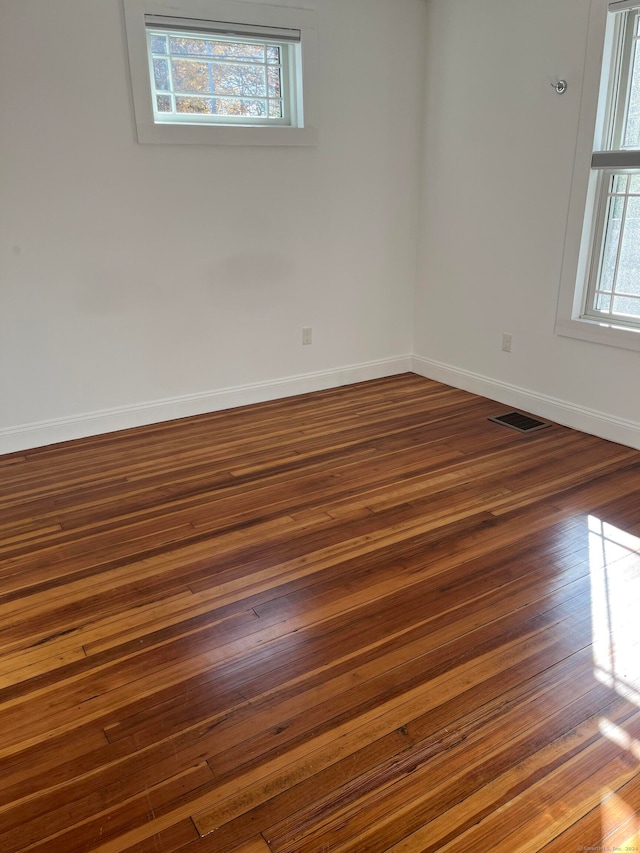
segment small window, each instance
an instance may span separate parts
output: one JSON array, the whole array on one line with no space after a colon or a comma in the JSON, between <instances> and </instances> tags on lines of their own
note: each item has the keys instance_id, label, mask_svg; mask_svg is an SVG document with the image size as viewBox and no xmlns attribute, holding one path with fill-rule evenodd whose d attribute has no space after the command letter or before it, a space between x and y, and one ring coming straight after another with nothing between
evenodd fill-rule
<instances>
[{"instance_id":1,"label":"small window","mask_svg":"<svg viewBox=\"0 0 640 853\"><path fill-rule=\"evenodd\" d=\"M211 0L186 0L168 10L152 0L124 0L138 140L142 142L187 142L223 144L315 144L313 97L314 53L312 11L238 2ZM217 13L223 13L220 19L212 17Z\"/></svg>"}]
</instances>

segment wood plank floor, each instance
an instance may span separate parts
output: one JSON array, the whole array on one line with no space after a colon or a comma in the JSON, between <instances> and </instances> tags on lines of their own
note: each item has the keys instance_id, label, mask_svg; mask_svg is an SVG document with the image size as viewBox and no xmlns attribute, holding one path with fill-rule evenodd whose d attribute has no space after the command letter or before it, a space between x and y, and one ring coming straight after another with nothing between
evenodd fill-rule
<instances>
[{"instance_id":1,"label":"wood plank floor","mask_svg":"<svg viewBox=\"0 0 640 853\"><path fill-rule=\"evenodd\" d=\"M428 851L546 851L640 849L640 453L557 425L525 436L486 420L506 407L409 374L344 388L0 457L0 852L115 853L424 853Z\"/></svg>"}]
</instances>

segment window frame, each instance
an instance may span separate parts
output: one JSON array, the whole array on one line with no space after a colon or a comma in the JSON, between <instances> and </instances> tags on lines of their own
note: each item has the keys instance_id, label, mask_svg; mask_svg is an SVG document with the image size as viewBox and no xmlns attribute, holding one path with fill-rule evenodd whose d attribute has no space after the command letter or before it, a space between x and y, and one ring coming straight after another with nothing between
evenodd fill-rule
<instances>
[{"instance_id":1,"label":"window frame","mask_svg":"<svg viewBox=\"0 0 640 853\"><path fill-rule=\"evenodd\" d=\"M318 138L318 103L317 50L314 7L310 0L294 0L299 6L247 2L243 0L180 0L169 5L163 0L123 0L136 132L139 143L242 145L315 146ZM292 92L291 123L263 123L187 120L183 122L156 121L153 99L152 75L147 33L154 19L172 19L183 24L190 20L199 23L200 32L206 32L209 23L213 32L222 25L228 25L231 32L236 26L242 33L247 29L274 33L274 41L278 31L299 31L300 43L290 53L288 84Z\"/></svg>"},{"instance_id":2,"label":"window frame","mask_svg":"<svg viewBox=\"0 0 640 853\"><path fill-rule=\"evenodd\" d=\"M591 7L579 128L566 235L556 322L557 334L628 349L640 350L640 321L632 321L595 311L590 304L598 280L607 224L608 188L612 174L638 171L638 150L613 147L621 140L623 119L618 108L624 98L618 88L624 57L620 50L622 13L639 8L640 0L619 0L613 3L596 0ZM631 33L630 17L624 16L626 22ZM623 43L631 49L628 39ZM613 119L617 112L617 121L614 126Z\"/></svg>"}]
</instances>

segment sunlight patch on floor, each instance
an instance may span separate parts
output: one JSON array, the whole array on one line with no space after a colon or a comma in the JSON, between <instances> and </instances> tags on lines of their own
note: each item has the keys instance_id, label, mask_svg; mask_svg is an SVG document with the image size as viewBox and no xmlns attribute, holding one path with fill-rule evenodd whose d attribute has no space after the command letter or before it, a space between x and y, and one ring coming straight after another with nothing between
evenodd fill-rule
<instances>
[{"instance_id":1,"label":"sunlight patch on floor","mask_svg":"<svg viewBox=\"0 0 640 853\"><path fill-rule=\"evenodd\" d=\"M603 850L618 851L628 851L637 849L640 841L640 818L633 808L619 795L611 791L605 791L602 798L601 809L602 820Z\"/></svg>"},{"instance_id":2,"label":"sunlight patch on floor","mask_svg":"<svg viewBox=\"0 0 640 853\"><path fill-rule=\"evenodd\" d=\"M627 699L640 707L640 539L593 516L589 516L589 549L594 660L596 677Z\"/></svg>"},{"instance_id":3,"label":"sunlight patch on floor","mask_svg":"<svg viewBox=\"0 0 640 853\"><path fill-rule=\"evenodd\" d=\"M640 538L594 516L588 517L594 669L595 677L625 699L640 707ZM601 797L601 850L640 850L640 816L618 791L603 789ZM600 733L620 748L633 761L640 763L640 741L633 737L622 727L603 717L600 721Z\"/></svg>"}]
</instances>

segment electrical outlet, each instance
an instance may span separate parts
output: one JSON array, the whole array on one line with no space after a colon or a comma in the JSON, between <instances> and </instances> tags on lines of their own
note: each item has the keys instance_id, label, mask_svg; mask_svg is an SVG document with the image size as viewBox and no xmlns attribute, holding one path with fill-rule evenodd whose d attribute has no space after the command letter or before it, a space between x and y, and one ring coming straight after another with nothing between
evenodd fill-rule
<instances>
[{"instance_id":1,"label":"electrical outlet","mask_svg":"<svg viewBox=\"0 0 640 853\"><path fill-rule=\"evenodd\" d=\"M302 330L302 345L312 345L312 327L304 327Z\"/></svg>"},{"instance_id":2,"label":"electrical outlet","mask_svg":"<svg viewBox=\"0 0 640 853\"><path fill-rule=\"evenodd\" d=\"M505 352L510 353L512 349L512 335L509 333L503 333L502 340L502 351Z\"/></svg>"}]
</instances>

